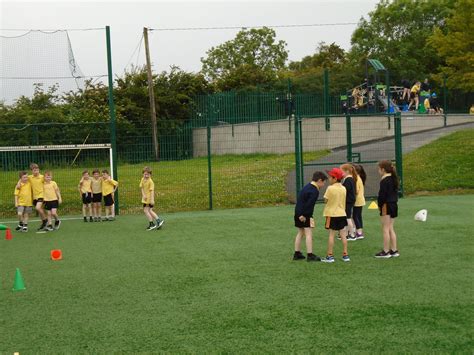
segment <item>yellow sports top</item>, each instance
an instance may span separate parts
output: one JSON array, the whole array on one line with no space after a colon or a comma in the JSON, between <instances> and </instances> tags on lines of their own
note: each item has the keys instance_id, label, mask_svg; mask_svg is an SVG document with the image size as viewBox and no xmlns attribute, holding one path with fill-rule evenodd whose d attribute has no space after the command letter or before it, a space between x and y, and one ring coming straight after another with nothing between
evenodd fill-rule
<instances>
[{"instance_id":1,"label":"yellow sports top","mask_svg":"<svg viewBox=\"0 0 474 355\"><path fill-rule=\"evenodd\" d=\"M82 179L82 184L80 184L80 187L81 193L88 193L92 192L92 188L91 187L92 183L91 179L84 179L83 181Z\"/></svg>"},{"instance_id":2,"label":"yellow sports top","mask_svg":"<svg viewBox=\"0 0 474 355\"><path fill-rule=\"evenodd\" d=\"M44 180L44 176L40 174L38 176L30 175L28 177L29 181L31 184L32 189L33 199L36 200L40 198L44 198L43 189Z\"/></svg>"},{"instance_id":3,"label":"yellow sports top","mask_svg":"<svg viewBox=\"0 0 474 355\"><path fill-rule=\"evenodd\" d=\"M323 213L324 216L329 217L341 217L346 216L345 208L346 200L346 188L340 183L338 182L333 184L328 187L324 196L325 200L327 200Z\"/></svg>"},{"instance_id":4,"label":"yellow sports top","mask_svg":"<svg viewBox=\"0 0 474 355\"><path fill-rule=\"evenodd\" d=\"M361 178L360 177L357 179L356 188L357 192L356 196L356 200L354 206L356 207L360 207L365 205L366 204L365 200L364 191L364 185Z\"/></svg>"},{"instance_id":5,"label":"yellow sports top","mask_svg":"<svg viewBox=\"0 0 474 355\"><path fill-rule=\"evenodd\" d=\"M144 199L142 196L142 203L146 204L150 204L153 199L154 189L154 183L152 179L151 178L147 179L142 178L139 187L144 190L145 195Z\"/></svg>"},{"instance_id":6,"label":"yellow sports top","mask_svg":"<svg viewBox=\"0 0 474 355\"><path fill-rule=\"evenodd\" d=\"M102 193L102 178L98 177L100 178L96 179L94 177L90 179L91 183L91 185L92 193L95 194Z\"/></svg>"},{"instance_id":7,"label":"yellow sports top","mask_svg":"<svg viewBox=\"0 0 474 355\"><path fill-rule=\"evenodd\" d=\"M58 195L57 197L56 191L58 188L58 187L56 183L57 182L51 181L48 183L44 182L44 201L53 201L58 200Z\"/></svg>"},{"instance_id":8,"label":"yellow sports top","mask_svg":"<svg viewBox=\"0 0 474 355\"><path fill-rule=\"evenodd\" d=\"M103 196L109 195L110 194L114 192L114 188L118 185L118 182L112 179L108 179L110 180L103 180L102 183L102 192Z\"/></svg>"},{"instance_id":9,"label":"yellow sports top","mask_svg":"<svg viewBox=\"0 0 474 355\"><path fill-rule=\"evenodd\" d=\"M14 195L19 197L18 198L18 206L24 206L28 207L33 205L33 200L32 195L31 184L29 181L25 183L20 183L20 187L19 189L15 188Z\"/></svg>"}]
</instances>

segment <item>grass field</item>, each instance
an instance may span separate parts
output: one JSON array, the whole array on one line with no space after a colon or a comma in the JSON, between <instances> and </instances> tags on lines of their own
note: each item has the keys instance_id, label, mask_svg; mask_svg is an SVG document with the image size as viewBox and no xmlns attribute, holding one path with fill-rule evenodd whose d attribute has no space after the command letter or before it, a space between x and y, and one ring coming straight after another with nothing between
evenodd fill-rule
<instances>
[{"instance_id":1,"label":"grass field","mask_svg":"<svg viewBox=\"0 0 474 355\"><path fill-rule=\"evenodd\" d=\"M65 221L60 230L49 234L15 234L12 241L0 240L0 352L11 353L155 352L232 353L264 352L268 353L313 352L472 353L474 304L472 221L474 217L474 195L408 198L400 201L400 215L396 224L401 255L398 259L378 260L372 256L382 247L377 211L364 209L366 239L349 245L351 263L343 263L339 256L335 265L291 261L294 233L291 206L167 214L165 227L161 231L145 232L146 222L143 216L123 216L114 222L87 224L77 220ZM316 205L317 225L314 251L324 255L327 234L321 227L322 205ZM16 267L21 269L27 290L11 292ZM63 249L64 261L49 261L49 251L55 248ZM428 208L428 222L413 221L413 215L421 208ZM341 246L338 242L336 252L340 254Z\"/></svg>"}]
</instances>

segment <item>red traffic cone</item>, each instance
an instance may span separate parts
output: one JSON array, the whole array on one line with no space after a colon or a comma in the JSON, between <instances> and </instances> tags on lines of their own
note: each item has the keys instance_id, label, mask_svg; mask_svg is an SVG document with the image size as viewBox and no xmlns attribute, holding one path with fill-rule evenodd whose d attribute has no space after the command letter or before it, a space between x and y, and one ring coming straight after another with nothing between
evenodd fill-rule
<instances>
[{"instance_id":1,"label":"red traffic cone","mask_svg":"<svg viewBox=\"0 0 474 355\"><path fill-rule=\"evenodd\" d=\"M59 249L55 249L57 250L51 250L50 254L51 256L51 260L55 261L62 260L62 251Z\"/></svg>"},{"instance_id":2,"label":"red traffic cone","mask_svg":"<svg viewBox=\"0 0 474 355\"><path fill-rule=\"evenodd\" d=\"M9 229L6 230L5 239L7 240L11 240L12 238L11 230Z\"/></svg>"}]
</instances>

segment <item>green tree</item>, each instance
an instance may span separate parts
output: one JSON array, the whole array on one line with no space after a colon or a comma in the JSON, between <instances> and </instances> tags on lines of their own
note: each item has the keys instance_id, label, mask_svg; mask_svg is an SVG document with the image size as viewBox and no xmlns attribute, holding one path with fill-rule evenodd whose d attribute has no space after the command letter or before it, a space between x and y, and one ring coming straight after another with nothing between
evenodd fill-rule
<instances>
[{"instance_id":1,"label":"green tree","mask_svg":"<svg viewBox=\"0 0 474 355\"><path fill-rule=\"evenodd\" d=\"M467 92L473 92L474 90L474 1L472 0L458 0L451 17L447 19L445 31L439 27L435 28L433 35L429 39L429 43L443 61L439 67L440 73L434 77L438 82L442 82L445 76L447 80L447 86L454 89L460 89Z\"/></svg>"},{"instance_id":2,"label":"green tree","mask_svg":"<svg viewBox=\"0 0 474 355\"><path fill-rule=\"evenodd\" d=\"M367 57L379 59L391 72L395 79L407 78L412 79L420 79L434 72L441 62L434 48L427 43L427 39L431 36L435 27L444 28L446 18L454 6L455 0L382 0L370 14L368 20L362 18L351 39L352 45L351 53L353 58L358 61L359 67L362 72Z\"/></svg>"},{"instance_id":3,"label":"green tree","mask_svg":"<svg viewBox=\"0 0 474 355\"><path fill-rule=\"evenodd\" d=\"M224 90L245 88L268 84L274 82L278 77L278 72L284 68L288 55L286 48L286 43L281 40L276 42L276 35L274 30L266 27L260 29L240 30L234 39L226 42L216 47L213 47L206 52L207 58L201 58L202 66L202 72L209 81L215 84L218 89Z\"/></svg>"}]
</instances>

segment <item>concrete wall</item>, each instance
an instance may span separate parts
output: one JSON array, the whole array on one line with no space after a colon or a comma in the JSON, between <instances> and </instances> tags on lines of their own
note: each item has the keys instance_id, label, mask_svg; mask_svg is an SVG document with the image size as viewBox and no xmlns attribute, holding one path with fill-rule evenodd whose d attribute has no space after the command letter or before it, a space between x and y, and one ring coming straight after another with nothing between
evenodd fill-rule
<instances>
[{"instance_id":1,"label":"concrete wall","mask_svg":"<svg viewBox=\"0 0 474 355\"><path fill-rule=\"evenodd\" d=\"M217 126L211 128L211 152L215 155L233 154L272 153L280 154L294 152L294 123L287 120L276 120L256 123ZM346 117L332 117L331 122L331 131L325 131L325 118L312 118L304 119L302 123L303 141L303 151L313 151L325 149L331 149L346 145ZM352 117L352 144L393 136L394 132L393 118L389 121L386 116L370 116L365 117ZM402 115L402 130L403 134L443 127L444 123L444 117L439 115L433 116L415 114L417 115ZM207 129L203 128L193 129L193 157L207 156ZM448 115L447 124L451 125L474 122L474 117L467 115Z\"/></svg>"}]
</instances>

